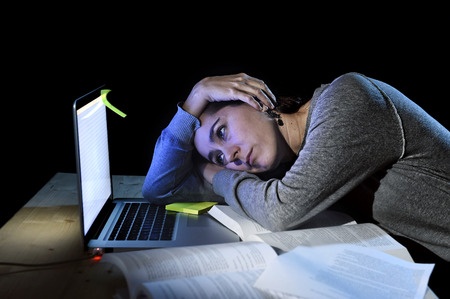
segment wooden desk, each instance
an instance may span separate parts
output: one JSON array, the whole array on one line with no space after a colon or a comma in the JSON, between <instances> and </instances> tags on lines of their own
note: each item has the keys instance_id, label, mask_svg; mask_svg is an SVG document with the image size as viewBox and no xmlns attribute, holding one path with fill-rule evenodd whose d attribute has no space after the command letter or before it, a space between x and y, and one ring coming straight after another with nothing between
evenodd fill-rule
<instances>
[{"instance_id":1,"label":"wooden desk","mask_svg":"<svg viewBox=\"0 0 450 299\"><path fill-rule=\"evenodd\" d=\"M0 298L4 299L39 298L51 299L74 298L106 298L111 299L117 287L126 287L126 283L119 272L107 265L90 260L84 251L79 220L79 211L76 186L76 175L72 173L57 173L43 188L0 229L0 262L38 264L72 260L78 260L73 262L44 267L0 266ZM116 197L141 197L141 187L145 176L113 176L114 193Z\"/></svg>"},{"instance_id":2,"label":"wooden desk","mask_svg":"<svg viewBox=\"0 0 450 299\"><path fill-rule=\"evenodd\" d=\"M73 260L77 261L44 267L0 266L0 299L20 299L24 298L53 299L87 299L92 298L99 299L106 298L111 299L118 289L126 289L126 283L120 271L109 264L96 262L90 259L84 250L79 219L79 211L76 186L76 175L71 173L57 173L41 190L0 229L0 262L39 264ZM142 197L141 192L144 176L113 176L113 184L115 197ZM425 298L437 298L429 288Z\"/></svg>"}]
</instances>

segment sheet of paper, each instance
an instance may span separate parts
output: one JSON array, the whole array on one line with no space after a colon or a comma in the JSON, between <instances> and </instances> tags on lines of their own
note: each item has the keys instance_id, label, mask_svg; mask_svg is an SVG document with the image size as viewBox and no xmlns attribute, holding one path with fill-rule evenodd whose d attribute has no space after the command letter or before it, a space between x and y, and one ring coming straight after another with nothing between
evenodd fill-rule
<instances>
[{"instance_id":1,"label":"sheet of paper","mask_svg":"<svg viewBox=\"0 0 450 299\"><path fill-rule=\"evenodd\" d=\"M149 282L143 283L139 291L139 296L147 298L168 298L172 299L199 298L212 298L217 299L240 298L265 299L273 298L270 294L266 294L262 291L252 286L263 270L259 270L236 272L232 272L206 276L199 276L187 278Z\"/></svg>"},{"instance_id":2,"label":"sheet of paper","mask_svg":"<svg viewBox=\"0 0 450 299\"><path fill-rule=\"evenodd\" d=\"M336 244L313 247L300 246L289 252L281 255L267 267L254 286L267 291L282 292L304 298L329 298L334 299L363 298L368 299L391 298L420 299L424 298L428 283L434 264L421 264L406 261L375 249L353 245Z\"/></svg>"},{"instance_id":3,"label":"sheet of paper","mask_svg":"<svg viewBox=\"0 0 450 299\"><path fill-rule=\"evenodd\" d=\"M215 205L207 212L214 218L236 233L241 239L245 241L248 235L256 234L261 233L272 232L263 227L255 221L247 217L242 216L233 210L230 206L224 205Z\"/></svg>"},{"instance_id":4,"label":"sheet of paper","mask_svg":"<svg viewBox=\"0 0 450 299\"><path fill-rule=\"evenodd\" d=\"M289 251L300 245L309 246L313 246L337 244L353 244L361 246L374 248L409 261L413 261L406 248L394 239L379 227L371 223L364 223L360 224L353 224L329 227L285 231L274 233L252 235L247 238L250 241L262 241L284 252Z\"/></svg>"},{"instance_id":5,"label":"sheet of paper","mask_svg":"<svg viewBox=\"0 0 450 299\"><path fill-rule=\"evenodd\" d=\"M130 298L136 298L136 291L142 282L147 282L168 279L175 279L206 275L213 275L221 273L263 269L267 266L269 262L277 258L276 252L267 244L260 242L238 242L234 243L214 244L205 245L177 247L107 253L103 255L101 262L114 264L124 273L128 288L130 292Z\"/></svg>"}]
</instances>

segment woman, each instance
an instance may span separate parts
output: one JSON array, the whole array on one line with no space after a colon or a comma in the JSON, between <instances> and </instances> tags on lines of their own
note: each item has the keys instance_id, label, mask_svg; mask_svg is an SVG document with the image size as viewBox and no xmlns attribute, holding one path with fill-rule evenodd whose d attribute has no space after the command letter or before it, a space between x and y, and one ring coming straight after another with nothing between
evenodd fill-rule
<instances>
[{"instance_id":1,"label":"woman","mask_svg":"<svg viewBox=\"0 0 450 299\"><path fill-rule=\"evenodd\" d=\"M164 204L179 201L214 200L228 204L237 211L252 218L268 229L274 231L293 229L325 209L342 204L359 222L371 219L393 235L420 244L443 260L450 262L450 132L411 100L390 85L357 73L347 73L316 89L311 98L292 111L284 112L280 107L286 104L282 98L278 99L262 81L244 74L210 77L197 82L185 102L179 104L177 113L157 141L152 162L143 187L143 196L153 203Z\"/></svg>"}]
</instances>

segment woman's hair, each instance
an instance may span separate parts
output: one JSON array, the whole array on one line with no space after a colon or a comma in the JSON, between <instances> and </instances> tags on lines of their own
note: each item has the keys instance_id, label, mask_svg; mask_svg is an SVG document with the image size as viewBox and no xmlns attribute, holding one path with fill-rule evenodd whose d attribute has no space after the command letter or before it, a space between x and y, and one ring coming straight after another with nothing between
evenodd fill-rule
<instances>
[{"instance_id":1,"label":"woman's hair","mask_svg":"<svg viewBox=\"0 0 450 299\"><path fill-rule=\"evenodd\" d=\"M294 113L299 110L299 109L304 103L300 97L284 96L283 96L279 98L278 99L274 109L268 109L266 112L270 118L274 119L277 123L279 126L283 126L284 124L279 113L283 113L288 114Z\"/></svg>"},{"instance_id":2,"label":"woman's hair","mask_svg":"<svg viewBox=\"0 0 450 299\"><path fill-rule=\"evenodd\" d=\"M279 97L278 97L276 106L274 110L278 112L289 114L297 112L301 106L307 102L308 101L306 101L299 97L291 96L281 96Z\"/></svg>"},{"instance_id":3,"label":"woman's hair","mask_svg":"<svg viewBox=\"0 0 450 299\"><path fill-rule=\"evenodd\" d=\"M280 96L277 100L277 102L274 109L270 110L276 112L289 114L297 112L303 104L304 104L308 101L305 101L299 97L291 96ZM212 114L220 109L225 106L231 106L236 105L234 106L240 105L245 103L241 101L237 100L235 101L214 102L208 103L207 114ZM272 117L271 113L268 114Z\"/></svg>"}]
</instances>

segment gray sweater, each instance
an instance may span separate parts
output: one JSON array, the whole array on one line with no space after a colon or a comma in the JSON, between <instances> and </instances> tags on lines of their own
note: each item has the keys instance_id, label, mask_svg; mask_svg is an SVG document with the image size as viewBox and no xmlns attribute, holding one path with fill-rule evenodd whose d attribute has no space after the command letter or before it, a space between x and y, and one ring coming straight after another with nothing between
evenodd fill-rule
<instances>
[{"instance_id":1,"label":"gray sweater","mask_svg":"<svg viewBox=\"0 0 450 299\"><path fill-rule=\"evenodd\" d=\"M170 123L163 131L156 144L153 159L143 187L143 195L150 201L163 204L181 200L186 201L215 200L227 203L237 211L251 217L265 227L273 231L293 229L323 210L328 208L358 188L364 190L364 196L355 200L370 201L373 217L378 224L391 233L407 237L423 245L444 259L450 262L450 132L407 97L390 85L357 73L348 73L339 77L329 84L323 85L314 91L308 116L306 136L295 163L289 168L281 179L262 180L257 175L225 169L215 175L212 186L204 181L193 169L193 135L201 123L178 106L178 111Z\"/></svg>"}]
</instances>

